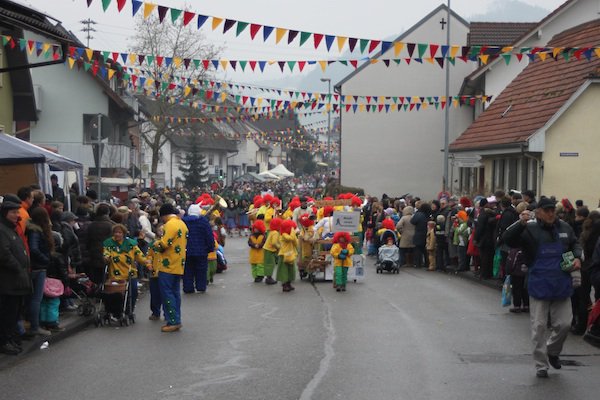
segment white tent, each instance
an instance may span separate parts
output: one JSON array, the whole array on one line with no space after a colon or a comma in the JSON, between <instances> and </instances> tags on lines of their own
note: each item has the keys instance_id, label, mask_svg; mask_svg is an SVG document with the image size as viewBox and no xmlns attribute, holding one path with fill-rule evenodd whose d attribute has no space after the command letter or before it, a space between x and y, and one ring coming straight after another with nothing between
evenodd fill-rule
<instances>
[{"instance_id":1,"label":"white tent","mask_svg":"<svg viewBox=\"0 0 600 400\"><path fill-rule=\"evenodd\" d=\"M267 172L269 172L279 177L295 177L294 173L290 172L283 164L280 164Z\"/></svg>"},{"instance_id":2,"label":"white tent","mask_svg":"<svg viewBox=\"0 0 600 400\"><path fill-rule=\"evenodd\" d=\"M279 180L280 178L280 177L274 174L269 171L265 171L260 173L257 175L264 179L269 180Z\"/></svg>"}]
</instances>

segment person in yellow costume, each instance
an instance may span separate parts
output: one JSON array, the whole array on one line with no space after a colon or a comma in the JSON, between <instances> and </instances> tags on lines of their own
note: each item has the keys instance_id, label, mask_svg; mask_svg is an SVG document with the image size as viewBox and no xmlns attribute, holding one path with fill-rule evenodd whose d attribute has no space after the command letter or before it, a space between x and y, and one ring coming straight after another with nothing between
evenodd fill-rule
<instances>
[{"instance_id":1,"label":"person in yellow costume","mask_svg":"<svg viewBox=\"0 0 600 400\"><path fill-rule=\"evenodd\" d=\"M162 327L160 331L167 332L172 332L177 331L182 328L181 319L181 280L184 270L187 242L188 229L184 222L178 217L179 212L172 204L168 203L162 205L159 210L159 214L164 223L164 236L153 244L152 248L162 256L162 262L160 266L158 274L159 286L163 303L163 307L167 324Z\"/></svg>"},{"instance_id":2,"label":"person in yellow costume","mask_svg":"<svg viewBox=\"0 0 600 400\"><path fill-rule=\"evenodd\" d=\"M158 279L158 273L162 260L161 254L155 251L152 246L153 246L154 242L152 242L149 247L147 258L147 267L151 272L151 276L149 280L150 304L151 313L149 320L155 321L160 320L160 314L162 303ZM159 240L164 234L164 228L161 223L156 229L156 237L154 241Z\"/></svg>"},{"instance_id":3,"label":"person in yellow costume","mask_svg":"<svg viewBox=\"0 0 600 400\"><path fill-rule=\"evenodd\" d=\"M207 277L208 282L211 284L213 283L214 277L217 271L217 250L219 245L216 232L213 232L214 244L214 251L208 253L207 260L208 260Z\"/></svg>"},{"instance_id":4,"label":"person in yellow costume","mask_svg":"<svg viewBox=\"0 0 600 400\"><path fill-rule=\"evenodd\" d=\"M262 282L264 275L264 253L263 249L266 239L265 233L266 229L264 221L258 220L253 223L251 235L249 236L248 243L250 248L249 253L249 262L251 266L252 277L254 278L254 282L257 283Z\"/></svg>"},{"instance_id":5,"label":"person in yellow costume","mask_svg":"<svg viewBox=\"0 0 600 400\"><path fill-rule=\"evenodd\" d=\"M270 207L267 207L264 215L264 219L267 231L271 231L270 224L271 220L277 215L277 211L280 206L281 206L281 202L279 198L275 197L273 197L269 203Z\"/></svg>"},{"instance_id":6,"label":"person in yellow costume","mask_svg":"<svg viewBox=\"0 0 600 400\"><path fill-rule=\"evenodd\" d=\"M349 232L335 232L333 240L333 245L330 252L334 260L334 271L336 292L346 291L347 278L348 268L353 266L352 256L354 253L354 247L350 244L351 238Z\"/></svg>"},{"instance_id":7,"label":"person in yellow costume","mask_svg":"<svg viewBox=\"0 0 600 400\"><path fill-rule=\"evenodd\" d=\"M314 223L315 217L308 214L302 214L299 219L300 225L300 260L298 264L300 275L303 276L305 269L312 258L314 245L315 235Z\"/></svg>"},{"instance_id":8,"label":"person in yellow costume","mask_svg":"<svg viewBox=\"0 0 600 400\"><path fill-rule=\"evenodd\" d=\"M280 230L280 238L281 246L279 250L280 262L277 272L277 281L282 282L282 290L285 292L289 292L295 289L290 283L295 280L295 264L298 253L298 241L295 230L297 225L291 220L286 220L282 222Z\"/></svg>"},{"instance_id":9,"label":"person in yellow costume","mask_svg":"<svg viewBox=\"0 0 600 400\"><path fill-rule=\"evenodd\" d=\"M278 254L280 246L280 235L279 230L283 220L279 218L273 218L270 225L270 229L267 233L267 238L263 247L264 253L264 273L266 277L265 282L268 286L278 282L272 278L275 267L278 263Z\"/></svg>"}]
</instances>

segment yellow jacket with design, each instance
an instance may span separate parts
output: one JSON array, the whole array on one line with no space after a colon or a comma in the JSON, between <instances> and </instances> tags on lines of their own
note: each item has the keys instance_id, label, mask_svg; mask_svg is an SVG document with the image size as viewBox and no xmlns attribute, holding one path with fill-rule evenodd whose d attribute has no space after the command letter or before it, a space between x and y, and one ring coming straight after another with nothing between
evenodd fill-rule
<instances>
[{"instance_id":1,"label":"yellow jacket with design","mask_svg":"<svg viewBox=\"0 0 600 400\"><path fill-rule=\"evenodd\" d=\"M337 267L341 266L342 267L353 267L352 255L354 254L354 247L349 243L346 248L347 251L345 259L340 258L343 249L339 243L334 243L329 253L334 257L334 266Z\"/></svg>"},{"instance_id":2,"label":"yellow jacket with design","mask_svg":"<svg viewBox=\"0 0 600 400\"><path fill-rule=\"evenodd\" d=\"M104 258L109 260L108 276L108 280L126 280L130 274L133 278L137 278L137 268L135 264L136 261L145 265L146 261L145 257L139 248L135 239L125 238L122 242L118 242L112 238L108 238L103 243L104 248L103 251Z\"/></svg>"},{"instance_id":3,"label":"yellow jacket with design","mask_svg":"<svg viewBox=\"0 0 600 400\"><path fill-rule=\"evenodd\" d=\"M276 253L279 251L280 245L280 233L277 231L269 231L267 238L263 247L263 249L271 252Z\"/></svg>"},{"instance_id":4,"label":"yellow jacket with design","mask_svg":"<svg viewBox=\"0 0 600 400\"><path fill-rule=\"evenodd\" d=\"M264 217L264 221L266 226L267 232L270 228L270 223L273 218L275 214L275 209L271 207L268 207L265 212Z\"/></svg>"},{"instance_id":5,"label":"yellow jacket with design","mask_svg":"<svg viewBox=\"0 0 600 400\"><path fill-rule=\"evenodd\" d=\"M284 233L280 235L280 240L281 246L279 250L279 256L283 257L282 260L287 263L290 262L285 260L292 257L295 259L298 255L298 240L295 231L292 230L291 234Z\"/></svg>"},{"instance_id":6,"label":"yellow jacket with design","mask_svg":"<svg viewBox=\"0 0 600 400\"><path fill-rule=\"evenodd\" d=\"M162 262L162 256L160 252L155 251L153 247L153 243L152 243L149 248L147 255L147 260L148 264L152 267L151 275L152 279L158 277L158 272L160 268L160 266Z\"/></svg>"},{"instance_id":7,"label":"yellow jacket with design","mask_svg":"<svg viewBox=\"0 0 600 400\"><path fill-rule=\"evenodd\" d=\"M159 272L163 272L176 275L183 275L185 262L187 241L188 229L184 222L176 216L170 216L164 226L164 236L159 240L155 241L152 247L155 251L161 253L162 261Z\"/></svg>"},{"instance_id":8,"label":"yellow jacket with design","mask_svg":"<svg viewBox=\"0 0 600 400\"><path fill-rule=\"evenodd\" d=\"M250 247L249 254L249 264L262 264L264 261L264 256L263 247L266 239L264 234L257 235L251 234L248 240L248 243Z\"/></svg>"},{"instance_id":9,"label":"yellow jacket with design","mask_svg":"<svg viewBox=\"0 0 600 400\"><path fill-rule=\"evenodd\" d=\"M215 240L214 243L214 251L208 253L207 259L208 261L212 261L217 260L217 250L220 244L219 244L217 240Z\"/></svg>"}]
</instances>

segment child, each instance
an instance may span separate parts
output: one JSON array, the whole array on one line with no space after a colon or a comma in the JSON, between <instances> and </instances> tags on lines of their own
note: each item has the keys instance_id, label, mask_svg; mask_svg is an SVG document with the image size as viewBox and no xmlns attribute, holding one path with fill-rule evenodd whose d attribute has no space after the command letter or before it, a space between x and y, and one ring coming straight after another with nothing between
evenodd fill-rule
<instances>
[{"instance_id":1,"label":"child","mask_svg":"<svg viewBox=\"0 0 600 400\"><path fill-rule=\"evenodd\" d=\"M436 223L433 221L429 221L427 225L426 248L429 261L429 266L428 271L434 271L436 268L436 244L435 227Z\"/></svg>"},{"instance_id":2,"label":"child","mask_svg":"<svg viewBox=\"0 0 600 400\"><path fill-rule=\"evenodd\" d=\"M300 260L298 264L301 278L304 274L304 270L308 265L313 256L314 238L315 234L314 229L314 222L316 218L314 215L310 216L307 212L299 217L300 227Z\"/></svg>"},{"instance_id":3,"label":"child","mask_svg":"<svg viewBox=\"0 0 600 400\"><path fill-rule=\"evenodd\" d=\"M273 279L272 276L275 266L278 262L277 257L278 259L277 253L279 252L280 244L280 236L279 229L283 221L279 218L272 218L270 221L270 229L267 235L267 238L263 247L264 253L264 273L266 277L265 282L268 285L276 284L276 280Z\"/></svg>"},{"instance_id":4,"label":"child","mask_svg":"<svg viewBox=\"0 0 600 400\"><path fill-rule=\"evenodd\" d=\"M218 235L216 231L213 231L214 246L214 250L208 254L207 258L208 262L207 277L208 282L211 284L213 283L214 277L217 271L217 250L220 245L218 241Z\"/></svg>"},{"instance_id":5,"label":"child","mask_svg":"<svg viewBox=\"0 0 600 400\"><path fill-rule=\"evenodd\" d=\"M150 300L150 304L151 314L148 320L155 321L160 320L160 313L162 302L158 280L158 273L162 260L161 254L155 251L153 247L154 242L150 244L148 252L147 268L151 272L151 276L149 280ZM160 240L164 233L163 224L159 224L156 230L156 236L155 240Z\"/></svg>"},{"instance_id":6,"label":"child","mask_svg":"<svg viewBox=\"0 0 600 400\"><path fill-rule=\"evenodd\" d=\"M469 265L467 253L467 249L469 238L470 233L470 229L467 224L468 216L465 211L461 210L462 211L458 211L457 216L458 226L455 228L454 233L453 241L454 245L458 246L458 259L459 257L458 267L457 271L461 272L465 271L469 271Z\"/></svg>"},{"instance_id":7,"label":"child","mask_svg":"<svg viewBox=\"0 0 600 400\"><path fill-rule=\"evenodd\" d=\"M438 215L436 218L435 232L436 244L436 269L439 271L446 272L446 262L448 259L448 249L447 238L445 230L445 225L446 219L444 215Z\"/></svg>"},{"instance_id":8,"label":"child","mask_svg":"<svg viewBox=\"0 0 600 400\"><path fill-rule=\"evenodd\" d=\"M392 236L388 236L385 244L380 247L378 251L378 259L381 265L385 267L385 264L390 262L399 265L399 258L400 260L399 250Z\"/></svg>"},{"instance_id":9,"label":"child","mask_svg":"<svg viewBox=\"0 0 600 400\"><path fill-rule=\"evenodd\" d=\"M264 253L263 249L266 239L265 231L267 230L263 220L257 219L252 226L252 232L247 243L250 247L249 256L249 262L252 268L252 274L255 283L262 282L264 275Z\"/></svg>"},{"instance_id":10,"label":"child","mask_svg":"<svg viewBox=\"0 0 600 400\"><path fill-rule=\"evenodd\" d=\"M295 230L296 226L295 222L291 220L286 220L281 223L280 232L280 242L281 244L279 252L280 260L280 264L277 271L277 281L281 282L283 292L289 292L295 289L290 283L295 279L295 264L298 253L298 241Z\"/></svg>"},{"instance_id":11,"label":"child","mask_svg":"<svg viewBox=\"0 0 600 400\"><path fill-rule=\"evenodd\" d=\"M350 242L351 240L349 232L335 232L333 239L333 245L330 252L334 259L334 270L336 291L346 291L347 276L348 268L353 266L352 257L354 253L354 248Z\"/></svg>"}]
</instances>

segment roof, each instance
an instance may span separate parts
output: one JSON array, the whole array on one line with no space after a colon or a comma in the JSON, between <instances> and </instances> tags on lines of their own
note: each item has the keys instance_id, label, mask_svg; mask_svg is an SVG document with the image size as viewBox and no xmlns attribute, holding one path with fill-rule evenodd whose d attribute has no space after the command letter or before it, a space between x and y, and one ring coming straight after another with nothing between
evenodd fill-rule
<instances>
[{"instance_id":1,"label":"roof","mask_svg":"<svg viewBox=\"0 0 600 400\"><path fill-rule=\"evenodd\" d=\"M449 146L452 151L460 151L491 148L526 143L531 136L546 125L573 96L600 68L600 59L596 56L589 61L582 55L580 61L571 56L570 62L561 57L555 61L550 55L545 62L538 59L526 67L464 133ZM551 47L592 47L600 42L600 19L577 26L563 32L553 38L547 46Z\"/></svg>"},{"instance_id":2,"label":"roof","mask_svg":"<svg viewBox=\"0 0 600 400\"><path fill-rule=\"evenodd\" d=\"M200 149L214 150L230 152L234 152L238 151L236 141L231 140L221 136L201 136L196 140ZM168 135L173 145L179 148L190 148L192 141L192 135Z\"/></svg>"},{"instance_id":3,"label":"roof","mask_svg":"<svg viewBox=\"0 0 600 400\"><path fill-rule=\"evenodd\" d=\"M568 0L545 17L528 31L524 33L513 42L509 44L516 47L519 46L539 30L543 28L546 24L550 22L564 11L576 3L579 0ZM478 79L483 72L491 68L495 63L500 61L501 58L497 58L484 65L481 66L465 78L465 82ZM461 91L462 94L465 85L463 84Z\"/></svg>"},{"instance_id":4,"label":"roof","mask_svg":"<svg viewBox=\"0 0 600 400\"><path fill-rule=\"evenodd\" d=\"M0 22L4 21L14 25L46 35L52 36L64 42L73 42L73 39L60 24L55 25L50 22L47 15L41 12L20 4L7 0L3 0L0 4Z\"/></svg>"},{"instance_id":5,"label":"roof","mask_svg":"<svg viewBox=\"0 0 600 400\"><path fill-rule=\"evenodd\" d=\"M440 11L444 10L448 11L448 7L444 4L442 4L436 8L415 24L411 28L400 35L400 36L393 40L395 42L402 41L417 29L425 22L431 18ZM361 71L372 64L366 61L340 81L334 85L335 88L339 88L348 81ZM459 15L450 8L451 15L465 26L469 26L469 23ZM375 59L380 58L384 53L380 51L370 58Z\"/></svg>"},{"instance_id":6,"label":"roof","mask_svg":"<svg viewBox=\"0 0 600 400\"><path fill-rule=\"evenodd\" d=\"M511 22L470 22L470 31L467 38L467 46L481 45L494 46L507 46L513 43L524 34L530 31L539 23L535 22L519 23Z\"/></svg>"},{"instance_id":7,"label":"roof","mask_svg":"<svg viewBox=\"0 0 600 400\"><path fill-rule=\"evenodd\" d=\"M30 164L31 163L47 163L52 169L68 171L73 170L83 170L82 164L33 144L14 137L7 134L0 134L0 165Z\"/></svg>"}]
</instances>

